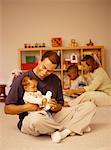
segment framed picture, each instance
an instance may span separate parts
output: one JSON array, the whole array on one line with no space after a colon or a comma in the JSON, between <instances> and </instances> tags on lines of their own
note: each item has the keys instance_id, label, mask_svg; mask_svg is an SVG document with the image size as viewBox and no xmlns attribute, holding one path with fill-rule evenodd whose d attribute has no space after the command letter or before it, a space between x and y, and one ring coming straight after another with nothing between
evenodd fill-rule
<instances>
[{"instance_id":1,"label":"framed picture","mask_svg":"<svg viewBox=\"0 0 111 150\"><path fill-rule=\"evenodd\" d=\"M70 57L71 63L77 63L78 61L77 54L73 53L73 55L72 53Z\"/></svg>"}]
</instances>

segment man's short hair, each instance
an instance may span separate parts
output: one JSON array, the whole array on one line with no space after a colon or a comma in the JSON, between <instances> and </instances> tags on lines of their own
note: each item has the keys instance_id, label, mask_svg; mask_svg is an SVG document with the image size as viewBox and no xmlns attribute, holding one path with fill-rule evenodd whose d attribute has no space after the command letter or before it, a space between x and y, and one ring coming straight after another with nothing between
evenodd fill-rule
<instances>
[{"instance_id":1,"label":"man's short hair","mask_svg":"<svg viewBox=\"0 0 111 150\"><path fill-rule=\"evenodd\" d=\"M46 51L42 56L41 61L42 61L46 58L48 58L53 64L57 64L57 67L60 63L60 58L55 51Z\"/></svg>"}]
</instances>

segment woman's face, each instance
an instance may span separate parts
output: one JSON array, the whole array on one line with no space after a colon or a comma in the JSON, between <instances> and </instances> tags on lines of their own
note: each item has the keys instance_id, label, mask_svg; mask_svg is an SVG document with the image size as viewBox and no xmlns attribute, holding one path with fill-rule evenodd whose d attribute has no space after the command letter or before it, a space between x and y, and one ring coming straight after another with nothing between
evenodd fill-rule
<instances>
[{"instance_id":1,"label":"woman's face","mask_svg":"<svg viewBox=\"0 0 111 150\"><path fill-rule=\"evenodd\" d=\"M81 63L82 69L85 73L91 72L92 68L90 65L87 65L86 61L82 61Z\"/></svg>"}]
</instances>

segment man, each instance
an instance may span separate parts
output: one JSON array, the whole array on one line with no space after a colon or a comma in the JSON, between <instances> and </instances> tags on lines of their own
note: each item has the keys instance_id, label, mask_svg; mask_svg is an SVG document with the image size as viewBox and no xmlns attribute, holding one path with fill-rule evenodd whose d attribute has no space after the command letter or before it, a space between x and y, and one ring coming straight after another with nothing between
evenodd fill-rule
<instances>
[{"instance_id":1,"label":"man","mask_svg":"<svg viewBox=\"0 0 111 150\"><path fill-rule=\"evenodd\" d=\"M67 108L62 108L62 107L64 103L62 91L61 81L60 80L57 76L52 73L55 68L59 65L60 59L56 52L52 51L47 51L47 52L43 54L41 61L40 60L38 64L34 69L24 73L15 79L6 100L5 108L4 109L6 114L9 114L14 115L18 114L20 120L18 124L18 129L19 127L20 131L26 134L30 134L36 136L40 135L41 134L51 134L52 141L57 143L69 135L73 133L75 134L76 133L82 135L85 128L87 128L95 112L95 106L93 103L89 102L84 103L79 105L75 107L75 106ZM50 107L51 105L50 113L52 114L52 118L50 119L42 113L42 112L38 105L29 103L25 104L23 100L23 96L24 92L23 88L21 84L23 77L25 76L27 75L34 78L38 81L38 89L45 95L48 90L52 92L52 98L50 101ZM29 113L27 112L34 111L34 113Z\"/></svg>"}]
</instances>

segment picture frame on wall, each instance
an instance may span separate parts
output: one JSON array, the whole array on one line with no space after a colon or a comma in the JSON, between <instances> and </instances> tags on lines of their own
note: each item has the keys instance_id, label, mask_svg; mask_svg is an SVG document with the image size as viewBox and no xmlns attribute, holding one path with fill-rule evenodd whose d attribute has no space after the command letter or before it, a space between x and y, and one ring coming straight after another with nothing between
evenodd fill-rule
<instances>
[{"instance_id":1,"label":"picture frame on wall","mask_svg":"<svg viewBox=\"0 0 111 150\"><path fill-rule=\"evenodd\" d=\"M70 57L71 63L77 63L78 61L78 59L77 54L73 53L73 55L72 53Z\"/></svg>"}]
</instances>

